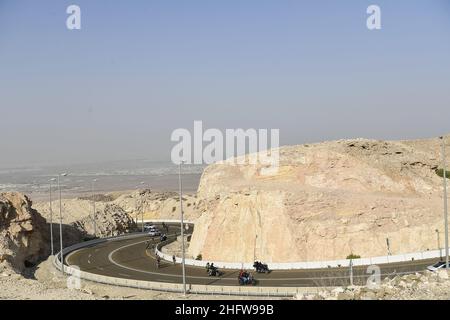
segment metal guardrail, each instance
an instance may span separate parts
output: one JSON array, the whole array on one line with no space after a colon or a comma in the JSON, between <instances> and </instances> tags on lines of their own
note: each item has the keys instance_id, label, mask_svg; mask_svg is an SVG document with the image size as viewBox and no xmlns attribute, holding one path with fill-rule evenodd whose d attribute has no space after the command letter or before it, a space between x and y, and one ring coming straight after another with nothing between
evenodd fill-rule
<instances>
[{"instance_id":1,"label":"metal guardrail","mask_svg":"<svg viewBox=\"0 0 450 320\"><path fill-rule=\"evenodd\" d=\"M222 295L252 296L283 297L291 297L301 293L318 293L320 288L313 287L311 288L299 287L250 287L228 286L216 286L187 284L187 291L191 294ZM70 266L64 266L65 273L78 278L98 283L134 288L176 293L183 293L183 285L170 283L150 281L132 280L95 274L79 270ZM54 263L57 269L61 270L61 264L59 259L55 259Z\"/></svg>"},{"instance_id":2,"label":"metal guardrail","mask_svg":"<svg viewBox=\"0 0 450 320\"><path fill-rule=\"evenodd\" d=\"M303 287L251 287L229 286L205 285L187 284L188 293L195 294L218 295L225 295L279 297L291 297L299 293L316 293L320 289L313 287L309 288ZM179 293L183 293L183 285L163 282L151 281L133 280L100 275L79 270L71 266L63 265L60 260L60 253L57 253L53 262L54 266L59 270L63 268L65 273L74 277L81 279L98 283L127 287L167 292ZM109 241L115 241L138 237L142 236L142 233L138 233L92 240L77 244L71 246L63 249L64 256L76 250Z\"/></svg>"}]
</instances>

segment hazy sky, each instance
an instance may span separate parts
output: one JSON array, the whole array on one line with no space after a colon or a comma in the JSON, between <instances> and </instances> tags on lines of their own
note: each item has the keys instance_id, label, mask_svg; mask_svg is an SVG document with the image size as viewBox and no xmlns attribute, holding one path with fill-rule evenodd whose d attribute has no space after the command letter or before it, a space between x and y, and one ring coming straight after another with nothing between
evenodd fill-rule
<instances>
[{"instance_id":1,"label":"hazy sky","mask_svg":"<svg viewBox=\"0 0 450 320\"><path fill-rule=\"evenodd\" d=\"M364 0L326 1L203 0L113 1L100 0L44 1L0 0L0 167L49 162L53 164L144 158L159 160L169 159L172 146L170 135L175 128L193 128L193 120L202 120L207 128L280 128L281 144L293 144L351 137L402 139L434 136L450 131L450 4L449 0L395 1ZM69 31L66 27L66 7L71 4L80 5L82 12L82 31ZM366 9L372 3L382 8L382 31L369 31L366 27Z\"/></svg>"}]
</instances>

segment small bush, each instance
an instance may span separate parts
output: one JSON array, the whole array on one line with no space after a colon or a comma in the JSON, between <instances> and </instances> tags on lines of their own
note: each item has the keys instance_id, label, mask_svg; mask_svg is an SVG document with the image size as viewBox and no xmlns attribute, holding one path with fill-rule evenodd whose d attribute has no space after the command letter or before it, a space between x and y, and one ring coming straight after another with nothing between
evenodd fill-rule
<instances>
[{"instance_id":1,"label":"small bush","mask_svg":"<svg viewBox=\"0 0 450 320\"><path fill-rule=\"evenodd\" d=\"M443 169L436 169L435 172L438 176L443 177ZM446 169L446 178L450 179L450 173L449 169Z\"/></svg>"},{"instance_id":2,"label":"small bush","mask_svg":"<svg viewBox=\"0 0 450 320\"><path fill-rule=\"evenodd\" d=\"M195 260L200 261L202 260L202 255L201 254L197 255L197 256Z\"/></svg>"},{"instance_id":3,"label":"small bush","mask_svg":"<svg viewBox=\"0 0 450 320\"><path fill-rule=\"evenodd\" d=\"M175 212L176 208L177 207L173 207L172 210L172 212Z\"/></svg>"},{"instance_id":4,"label":"small bush","mask_svg":"<svg viewBox=\"0 0 450 320\"><path fill-rule=\"evenodd\" d=\"M351 260L356 259L360 259L361 257L361 256L351 253L352 254L348 255L346 259L353 259Z\"/></svg>"}]
</instances>

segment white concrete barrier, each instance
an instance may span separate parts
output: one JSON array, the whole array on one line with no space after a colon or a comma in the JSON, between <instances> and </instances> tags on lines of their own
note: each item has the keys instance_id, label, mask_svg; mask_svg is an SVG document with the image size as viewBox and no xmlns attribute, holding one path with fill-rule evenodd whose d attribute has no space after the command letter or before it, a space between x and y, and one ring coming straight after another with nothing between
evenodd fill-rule
<instances>
[{"instance_id":1,"label":"white concrete barrier","mask_svg":"<svg viewBox=\"0 0 450 320\"><path fill-rule=\"evenodd\" d=\"M422 260L426 259L439 258L443 256L442 248L441 250L435 250L405 254L384 256L354 259L353 260L353 266L367 266L375 264L382 264L404 262L415 260ZM308 269L315 269L332 268L349 266L350 260L346 259L339 259L341 260L320 261L281 263L267 263L270 270L285 270ZM190 259L185 259L186 265L204 267L207 262L212 263L219 268L224 269L253 269L253 262L238 263L215 261L201 261ZM172 255L162 253L157 245L156 252L163 260L172 261ZM181 258L176 256L176 262L181 264Z\"/></svg>"}]
</instances>

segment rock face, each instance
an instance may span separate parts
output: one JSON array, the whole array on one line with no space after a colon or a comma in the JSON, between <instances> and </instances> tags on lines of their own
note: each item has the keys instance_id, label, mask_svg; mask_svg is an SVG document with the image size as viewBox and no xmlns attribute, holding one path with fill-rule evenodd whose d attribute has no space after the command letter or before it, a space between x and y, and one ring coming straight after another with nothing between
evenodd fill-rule
<instances>
[{"instance_id":1,"label":"rock face","mask_svg":"<svg viewBox=\"0 0 450 320\"><path fill-rule=\"evenodd\" d=\"M95 195L95 209L98 215L102 215L109 208L119 208L129 215L132 219L140 221L143 218L148 220L155 219L179 219L180 215L180 205L178 193L170 192L152 192L149 190L141 190L122 194L116 197L111 197L107 195ZM78 198L76 199L62 199L63 217L64 223L69 224L76 223L81 220L85 220L85 224L88 225L88 220L92 218L93 206L91 199L85 198ZM196 195L183 195L184 202L183 203L185 218L189 220L194 220L202 213L198 208L202 206L202 202L197 200ZM50 213L48 201L35 204L36 209L49 221L50 219ZM52 203L54 215L53 219L57 218L58 200Z\"/></svg>"},{"instance_id":2,"label":"rock face","mask_svg":"<svg viewBox=\"0 0 450 320\"><path fill-rule=\"evenodd\" d=\"M136 230L136 224L122 208L114 204L106 204L103 210L96 213L95 225L91 215L86 217L73 223L72 225L81 232L86 235L95 235L98 237L115 236L131 232Z\"/></svg>"},{"instance_id":3,"label":"rock face","mask_svg":"<svg viewBox=\"0 0 450 320\"><path fill-rule=\"evenodd\" d=\"M16 271L21 272L28 266L36 263L47 256L49 252L48 228L45 219L41 217L39 213L31 207L31 201L24 195L17 193L0 193L0 265L10 267Z\"/></svg>"},{"instance_id":4,"label":"rock face","mask_svg":"<svg viewBox=\"0 0 450 320\"><path fill-rule=\"evenodd\" d=\"M175 192L152 192L149 190L141 190L139 191L122 195L115 199L114 203L121 207L134 218L138 217L138 222L141 218L141 214L144 213L144 219L165 219L174 220L180 219L180 207L179 194ZM194 220L201 214L198 208L202 205L195 195L183 194L183 209L186 219Z\"/></svg>"},{"instance_id":5,"label":"rock face","mask_svg":"<svg viewBox=\"0 0 450 320\"><path fill-rule=\"evenodd\" d=\"M278 171L271 174L261 174L262 165L236 165L227 161L206 167L202 177L197 197L204 204L203 213L197 221L188 252L192 258L202 253L204 260L250 262L256 259L268 262L286 262L343 259L352 253L365 257L387 255L387 237L392 255L438 248L436 228L441 233L439 246L443 246L442 191L442 179L434 172L440 165L439 140L399 141L382 141L355 139L280 148L280 165Z\"/></svg>"}]
</instances>

